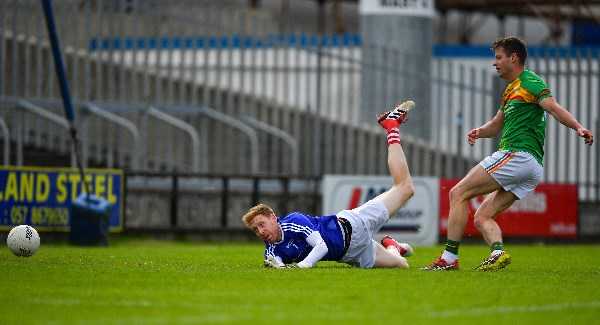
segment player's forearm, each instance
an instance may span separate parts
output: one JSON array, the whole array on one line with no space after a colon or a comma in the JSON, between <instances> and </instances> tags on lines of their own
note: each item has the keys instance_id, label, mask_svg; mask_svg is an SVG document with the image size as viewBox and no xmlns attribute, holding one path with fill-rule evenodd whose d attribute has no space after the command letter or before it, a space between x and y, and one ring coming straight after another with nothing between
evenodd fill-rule
<instances>
[{"instance_id":1,"label":"player's forearm","mask_svg":"<svg viewBox=\"0 0 600 325\"><path fill-rule=\"evenodd\" d=\"M500 132L501 128L501 123L499 123L495 120L494 119L489 121L480 127L479 128L479 138L490 138L494 137Z\"/></svg>"},{"instance_id":2,"label":"player's forearm","mask_svg":"<svg viewBox=\"0 0 600 325\"><path fill-rule=\"evenodd\" d=\"M302 268L308 268L312 267L319 261L328 253L328 249L327 245L318 231L313 231L306 239L307 243L309 243L313 248L305 258L300 262L297 265Z\"/></svg>"},{"instance_id":3,"label":"player's forearm","mask_svg":"<svg viewBox=\"0 0 600 325\"><path fill-rule=\"evenodd\" d=\"M582 126L569 111L561 107L558 107L551 111L550 110L550 114L562 124L572 129L576 130L580 128L582 128Z\"/></svg>"},{"instance_id":4,"label":"player's forearm","mask_svg":"<svg viewBox=\"0 0 600 325\"><path fill-rule=\"evenodd\" d=\"M312 267L325 256L328 252L328 248L325 242L321 240L321 242L314 246L310 253L300 262L297 265L302 268L308 268Z\"/></svg>"}]
</instances>

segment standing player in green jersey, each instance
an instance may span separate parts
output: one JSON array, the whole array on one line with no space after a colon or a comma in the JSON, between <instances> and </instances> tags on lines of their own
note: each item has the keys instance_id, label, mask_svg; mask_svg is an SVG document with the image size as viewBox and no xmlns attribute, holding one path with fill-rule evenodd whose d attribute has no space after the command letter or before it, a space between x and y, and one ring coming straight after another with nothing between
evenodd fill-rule
<instances>
[{"instance_id":1,"label":"standing player in green jersey","mask_svg":"<svg viewBox=\"0 0 600 325\"><path fill-rule=\"evenodd\" d=\"M495 53L495 60L493 64L501 78L509 82L502 96L501 105L495 117L483 125L468 132L467 137L471 146L479 138L493 138L502 130L502 135L498 150L472 169L449 193L450 207L448 226L448 237L445 250L432 264L423 268L425 270L455 270L459 268L458 257L458 249L468 218L468 201L474 197L490 193L475 213L474 218L475 225L491 248L491 254L476 269L484 271L499 270L511 263L511 256L504 250L501 230L495 220L497 215L512 205L515 200L522 199L535 188L542 178L546 118L547 112L564 125L576 131L577 135L585 139L585 143L590 145L594 142L592 133L581 125L569 112L556 102L544 81L532 71L525 69L527 53L524 42L514 37L508 37L497 41L491 46Z\"/></svg>"}]
</instances>

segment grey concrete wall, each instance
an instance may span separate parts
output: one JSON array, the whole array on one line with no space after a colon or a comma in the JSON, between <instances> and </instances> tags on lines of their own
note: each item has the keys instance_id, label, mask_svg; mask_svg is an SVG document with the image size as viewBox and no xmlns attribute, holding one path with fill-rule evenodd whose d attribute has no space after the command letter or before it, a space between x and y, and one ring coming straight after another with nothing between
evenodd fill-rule
<instances>
[{"instance_id":1,"label":"grey concrete wall","mask_svg":"<svg viewBox=\"0 0 600 325\"><path fill-rule=\"evenodd\" d=\"M411 113L411 123L405 128L406 132L428 140L430 136L430 89L432 46L432 22L431 18L393 15L362 15L361 20L361 32L363 39L363 65L361 107L362 115L365 120L371 119L377 113L387 108L391 108L397 102L410 98L414 99L418 105L418 109Z\"/></svg>"}]
</instances>

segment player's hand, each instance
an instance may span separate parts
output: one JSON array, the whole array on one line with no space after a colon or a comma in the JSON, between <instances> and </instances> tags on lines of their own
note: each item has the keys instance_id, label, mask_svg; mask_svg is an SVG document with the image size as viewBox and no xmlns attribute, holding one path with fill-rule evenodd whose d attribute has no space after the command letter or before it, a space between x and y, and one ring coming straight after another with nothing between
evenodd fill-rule
<instances>
[{"instance_id":1,"label":"player's hand","mask_svg":"<svg viewBox=\"0 0 600 325\"><path fill-rule=\"evenodd\" d=\"M264 267L271 268L282 268L285 266L281 266L276 260L273 256L268 256L266 260L264 260Z\"/></svg>"},{"instance_id":2,"label":"player's hand","mask_svg":"<svg viewBox=\"0 0 600 325\"><path fill-rule=\"evenodd\" d=\"M474 145L477 139L479 138L480 130L479 128L477 128L470 130L467 134L467 140L470 145Z\"/></svg>"},{"instance_id":3,"label":"player's hand","mask_svg":"<svg viewBox=\"0 0 600 325\"><path fill-rule=\"evenodd\" d=\"M582 127L582 128L577 129L577 132L578 136L583 137L585 140L585 144L592 145L593 143L593 135L591 131Z\"/></svg>"}]
</instances>

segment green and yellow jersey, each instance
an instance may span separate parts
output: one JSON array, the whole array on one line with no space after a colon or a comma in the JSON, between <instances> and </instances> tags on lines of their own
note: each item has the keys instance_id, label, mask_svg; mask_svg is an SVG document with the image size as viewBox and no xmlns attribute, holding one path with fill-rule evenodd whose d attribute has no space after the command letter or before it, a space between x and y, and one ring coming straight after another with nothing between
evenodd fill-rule
<instances>
[{"instance_id":1,"label":"green and yellow jersey","mask_svg":"<svg viewBox=\"0 0 600 325\"><path fill-rule=\"evenodd\" d=\"M508 84L502 95L501 107L500 108L504 114L504 122L502 130L502 135L498 149L514 152L524 151L533 155L538 162L543 166L544 147L546 123L546 111L538 104L545 98L552 96L550 91L543 79L530 70L524 70L515 80Z\"/></svg>"}]
</instances>

